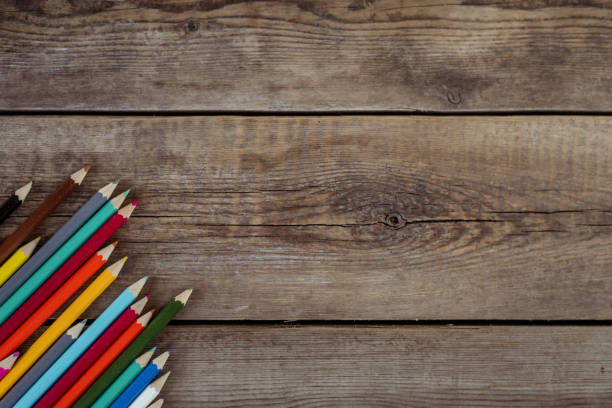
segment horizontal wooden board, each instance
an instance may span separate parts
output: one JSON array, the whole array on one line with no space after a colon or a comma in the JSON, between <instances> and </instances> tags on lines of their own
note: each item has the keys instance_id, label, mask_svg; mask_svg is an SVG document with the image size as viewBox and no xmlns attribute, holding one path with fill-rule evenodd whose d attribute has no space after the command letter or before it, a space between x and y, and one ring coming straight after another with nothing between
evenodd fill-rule
<instances>
[{"instance_id":1,"label":"horizontal wooden board","mask_svg":"<svg viewBox=\"0 0 612 408\"><path fill-rule=\"evenodd\" d=\"M122 177L121 188L131 187L140 204L133 218L117 235L120 242L113 259L127 254L131 257L119 280L90 312L94 315L129 283L148 273L152 278L149 289L158 305L191 285L197 289L182 319L612 319L612 280L610 276L612 233L612 119L607 117L383 117L354 116L322 117L6 117L0 118L3 135L0 163L4 192L34 177L36 185L18 215L0 227L0 236L5 236L68 174L89 161L94 165L83 186L39 230L47 238L95 190L115 177Z\"/></svg>"},{"instance_id":2,"label":"horizontal wooden board","mask_svg":"<svg viewBox=\"0 0 612 408\"><path fill-rule=\"evenodd\" d=\"M172 372L161 395L169 407L302 407L448 407L609 407L612 403L612 327L321 327L220 326L171 326L154 343L160 352L173 348L166 369Z\"/></svg>"},{"instance_id":3,"label":"horizontal wooden board","mask_svg":"<svg viewBox=\"0 0 612 408\"><path fill-rule=\"evenodd\" d=\"M466 0L457 2L384 0L241 1L104 1L84 2L35 0L0 2L0 109L17 110L253 110L257 111L336 110L471 111L494 110L612 110L611 31L612 8L609 1L524 1Z\"/></svg>"}]
</instances>

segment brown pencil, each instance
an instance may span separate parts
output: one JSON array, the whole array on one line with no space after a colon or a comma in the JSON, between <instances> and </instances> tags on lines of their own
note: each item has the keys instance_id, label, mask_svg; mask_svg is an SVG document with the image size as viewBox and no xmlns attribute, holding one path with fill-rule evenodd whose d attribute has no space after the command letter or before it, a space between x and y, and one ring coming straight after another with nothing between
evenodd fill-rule
<instances>
[{"instance_id":1,"label":"brown pencil","mask_svg":"<svg viewBox=\"0 0 612 408\"><path fill-rule=\"evenodd\" d=\"M70 194L83 180L90 168L90 165L88 165L73 174L53 193L42 203L26 221L22 224L7 238L0 245L0 264L4 262L46 218L49 214L53 212L62 201L67 198Z\"/></svg>"}]
</instances>

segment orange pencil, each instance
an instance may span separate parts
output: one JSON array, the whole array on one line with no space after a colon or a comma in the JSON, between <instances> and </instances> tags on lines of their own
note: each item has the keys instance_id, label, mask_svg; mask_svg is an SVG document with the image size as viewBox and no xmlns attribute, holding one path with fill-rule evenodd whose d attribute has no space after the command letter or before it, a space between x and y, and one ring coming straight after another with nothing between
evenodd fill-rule
<instances>
[{"instance_id":1,"label":"orange pencil","mask_svg":"<svg viewBox=\"0 0 612 408\"><path fill-rule=\"evenodd\" d=\"M114 243L100 250L95 254L72 276L64 284L24 321L19 313L14 314L0 326L0 341L4 341L0 346L0 356L7 355L14 351L57 310L105 263L116 246L117 242Z\"/></svg>"},{"instance_id":2,"label":"orange pencil","mask_svg":"<svg viewBox=\"0 0 612 408\"><path fill-rule=\"evenodd\" d=\"M143 315L131 324L120 336L90 367L53 406L53 408L70 407L124 350L144 329L150 320L155 310L152 310Z\"/></svg>"}]
</instances>

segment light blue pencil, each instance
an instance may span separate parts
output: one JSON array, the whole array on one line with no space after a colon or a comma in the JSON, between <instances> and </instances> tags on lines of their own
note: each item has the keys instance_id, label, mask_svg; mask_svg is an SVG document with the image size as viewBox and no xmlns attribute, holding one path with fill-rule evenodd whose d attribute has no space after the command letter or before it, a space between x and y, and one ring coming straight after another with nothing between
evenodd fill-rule
<instances>
[{"instance_id":1,"label":"light blue pencil","mask_svg":"<svg viewBox=\"0 0 612 408\"><path fill-rule=\"evenodd\" d=\"M144 277L127 288L116 298L92 324L54 363L21 398L17 403L14 408L31 408L44 394L64 373L114 321L137 297L146 282L147 277Z\"/></svg>"},{"instance_id":2,"label":"light blue pencil","mask_svg":"<svg viewBox=\"0 0 612 408\"><path fill-rule=\"evenodd\" d=\"M27 280L38 270L40 266L60 248L93 214L97 212L108 199L117 186L119 179L105 186L93 195L45 244L0 287L0 306Z\"/></svg>"}]
</instances>

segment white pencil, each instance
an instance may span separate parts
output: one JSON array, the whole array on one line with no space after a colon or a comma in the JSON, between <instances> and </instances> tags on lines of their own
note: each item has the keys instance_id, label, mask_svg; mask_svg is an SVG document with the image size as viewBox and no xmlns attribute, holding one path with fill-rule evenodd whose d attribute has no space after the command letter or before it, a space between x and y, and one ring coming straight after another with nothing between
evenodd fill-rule
<instances>
[{"instance_id":1,"label":"white pencil","mask_svg":"<svg viewBox=\"0 0 612 408\"><path fill-rule=\"evenodd\" d=\"M171 372L168 372L150 384L134 401L128 408L146 408L159 394Z\"/></svg>"}]
</instances>

